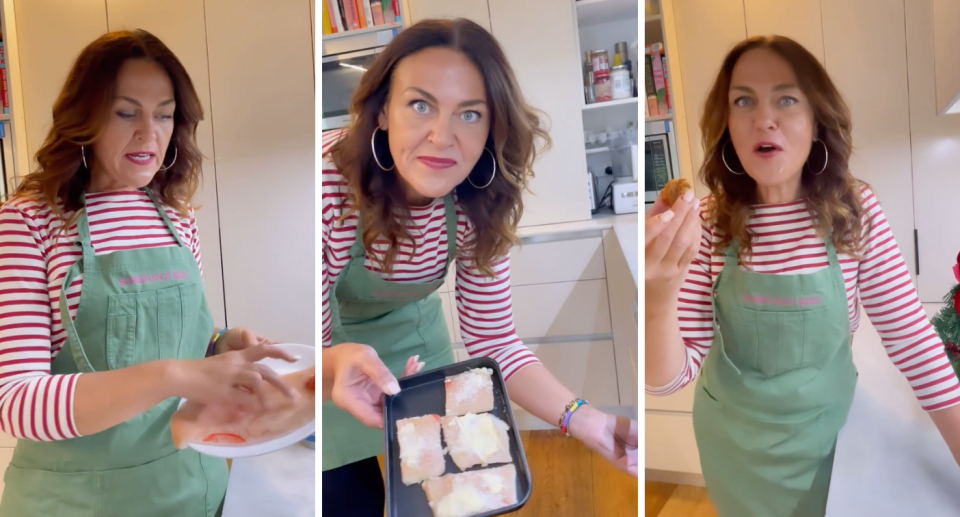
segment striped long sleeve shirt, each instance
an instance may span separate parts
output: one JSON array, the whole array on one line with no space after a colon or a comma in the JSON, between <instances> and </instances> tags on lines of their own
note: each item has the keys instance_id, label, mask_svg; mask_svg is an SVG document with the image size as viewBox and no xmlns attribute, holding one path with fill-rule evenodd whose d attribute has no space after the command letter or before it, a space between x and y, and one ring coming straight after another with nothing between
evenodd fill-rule
<instances>
[{"instance_id":1,"label":"striped long sleeve shirt","mask_svg":"<svg viewBox=\"0 0 960 517\"><path fill-rule=\"evenodd\" d=\"M878 332L887 355L908 381L921 405L927 412L960 404L960 384L943 350L943 345L925 314L889 225L873 192L865 187L862 194L865 227L869 228L861 261L841 253L838 258L846 288L851 334L859 327L861 303L871 323ZM785 204L756 206L747 224L754 235L752 255L745 260L751 271L763 274L809 274L828 267L828 256L823 239L816 236L813 218L802 200ZM695 379L713 340L711 295L714 282L724 267L723 256L713 256L714 245L721 238L710 222L703 220L700 251L692 263L679 295L679 316L681 333L686 349L686 360L683 368L674 381L663 387L646 386L647 394L664 397L677 391Z\"/></svg>"},{"instance_id":2,"label":"striped long sleeve shirt","mask_svg":"<svg viewBox=\"0 0 960 517\"><path fill-rule=\"evenodd\" d=\"M23 198L14 198L0 209L0 430L18 438L39 441L63 440L79 436L74 422L73 405L74 391L79 374L51 375L51 364L60 352L67 338L61 319L59 299L66 271L81 257L76 223L63 235L60 230L62 225L47 205ZM92 245L97 256L134 249L177 245L176 241L147 195L138 191L93 193L87 196L87 209ZM181 219L173 209L165 208L182 240L192 251L199 265L201 261L198 229L191 209L189 219ZM83 279L79 274L66 289L69 318L75 318L81 294Z\"/></svg>"},{"instance_id":3,"label":"striped long sleeve shirt","mask_svg":"<svg viewBox=\"0 0 960 517\"><path fill-rule=\"evenodd\" d=\"M473 226L457 204L456 265L455 297L457 314L465 347L471 356L485 356L496 360L507 380L523 367L540 362L516 334L513 322L509 256L499 259L493 266L495 278L485 277L474 267L470 257L463 251L473 238ZM328 156L324 158L322 174L322 231L323 255L322 276L322 334L324 346L331 346L332 320L329 304L329 292L349 259L349 250L356 237L357 218L355 213L342 220L349 191L346 181ZM368 254L364 262L365 267L387 281L411 283L423 283L443 278L447 256L447 235L443 199L436 199L428 206L412 207L407 229L415 241L416 248L402 243L391 275L386 274ZM335 131L323 135L322 153L326 154L342 133ZM381 257L387 248L385 242L374 242L373 253Z\"/></svg>"}]
</instances>

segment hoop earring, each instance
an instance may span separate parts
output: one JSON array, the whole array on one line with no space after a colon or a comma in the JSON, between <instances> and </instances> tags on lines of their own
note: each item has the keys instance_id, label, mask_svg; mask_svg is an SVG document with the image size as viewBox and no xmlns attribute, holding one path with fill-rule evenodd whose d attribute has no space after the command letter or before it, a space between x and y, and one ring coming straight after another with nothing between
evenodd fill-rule
<instances>
[{"instance_id":1,"label":"hoop earring","mask_svg":"<svg viewBox=\"0 0 960 517\"><path fill-rule=\"evenodd\" d=\"M729 139L724 145L721 151L721 156L723 163L727 169L727 170L736 175L742 175L746 172L738 172L733 170L728 164L725 157L725 151L727 147L731 142Z\"/></svg>"},{"instance_id":2,"label":"hoop earring","mask_svg":"<svg viewBox=\"0 0 960 517\"><path fill-rule=\"evenodd\" d=\"M159 169L162 170L167 170L175 164L178 155L177 153L177 149L175 146L174 151L175 149L175 155L173 160L169 166L163 167L163 166Z\"/></svg>"},{"instance_id":3,"label":"hoop earring","mask_svg":"<svg viewBox=\"0 0 960 517\"><path fill-rule=\"evenodd\" d=\"M492 159L493 164L493 168L491 176L487 183L481 187L476 185L470 178L468 173L467 179L470 184L475 188L480 189L484 189L488 187L492 182L496 176L497 171L497 167L496 158L492 151L485 147L484 150L489 153Z\"/></svg>"},{"instance_id":4,"label":"hoop earring","mask_svg":"<svg viewBox=\"0 0 960 517\"><path fill-rule=\"evenodd\" d=\"M81 150L82 162L85 168L89 170L89 169L85 155L85 146L81 145Z\"/></svg>"},{"instance_id":5,"label":"hoop earring","mask_svg":"<svg viewBox=\"0 0 960 517\"><path fill-rule=\"evenodd\" d=\"M389 171L395 169L395 163L389 168L385 168L382 164L377 156L375 145L375 138L377 131L381 129L377 126L372 133L371 138L371 149L372 155L376 163L381 170L385 171Z\"/></svg>"},{"instance_id":6,"label":"hoop earring","mask_svg":"<svg viewBox=\"0 0 960 517\"><path fill-rule=\"evenodd\" d=\"M825 170L828 164L829 160L829 153L828 149L826 145L823 141L817 139L813 142L820 142L824 149L825 156L824 163L819 172L813 173L811 168L811 174L818 176L822 174ZM809 161L809 155L808 158Z\"/></svg>"}]
</instances>

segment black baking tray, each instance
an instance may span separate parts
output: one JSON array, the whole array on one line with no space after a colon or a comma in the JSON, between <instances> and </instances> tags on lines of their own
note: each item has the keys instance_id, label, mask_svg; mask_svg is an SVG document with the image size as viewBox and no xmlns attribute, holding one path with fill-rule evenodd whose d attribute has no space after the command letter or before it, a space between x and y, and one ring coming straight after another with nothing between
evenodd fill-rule
<instances>
[{"instance_id":1,"label":"black baking tray","mask_svg":"<svg viewBox=\"0 0 960 517\"><path fill-rule=\"evenodd\" d=\"M475 517L491 517L517 510L527 502L531 493L532 481L516 422L511 407L502 373L496 362L490 358L480 357L399 379L400 393L394 396L385 396L384 403L385 450L385 477L387 517L429 517L433 515L422 487L418 484L408 486L402 483L396 426L396 422L401 419L429 414L445 415L445 393L444 378L477 368L492 368L494 409L490 412L511 426L508 434L511 454L517 474L516 483L517 503L497 510L476 515ZM447 453L445 474L461 472ZM487 467L479 466L467 469L471 471L501 466L506 464L492 464Z\"/></svg>"}]
</instances>

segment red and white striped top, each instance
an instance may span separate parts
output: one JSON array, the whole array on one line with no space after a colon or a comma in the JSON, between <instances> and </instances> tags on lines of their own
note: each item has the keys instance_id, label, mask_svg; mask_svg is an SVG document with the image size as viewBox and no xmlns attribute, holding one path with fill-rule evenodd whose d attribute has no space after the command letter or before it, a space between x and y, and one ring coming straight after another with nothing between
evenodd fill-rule
<instances>
[{"instance_id":1,"label":"red and white striped top","mask_svg":"<svg viewBox=\"0 0 960 517\"><path fill-rule=\"evenodd\" d=\"M462 252L473 237L473 226L457 204L457 245L455 294L461 332L466 350L472 356L486 356L496 360L507 379L525 366L540 362L516 335L513 322L509 256L497 261L494 267L495 278L484 277L472 264L471 259ZM322 176L322 231L323 253L322 284L322 326L323 346L331 346L331 314L328 302L329 292L349 258L349 250L356 237L356 214L341 221L349 187L328 156L324 157ZM367 256L364 266L389 282L422 283L442 278L447 257L447 235L443 200L438 199L424 207L411 207L411 219L407 227L416 244L416 256L409 245L401 244L392 275L387 275ZM326 153L343 132L333 131L323 135L322 152ZM374 253L380 256L386 249L386 240L374 243Z\"/></svg>"},{"instance_id":2,"label":"red and white striped top","mask_svg":"<svg viewBox=\"0 0 960 517\"><path fill-rule=\"evenodd\" d=\"M907 379L922 407L929 412L960 404L960 384L943 350L943 345L925 314L889 225L873 192L864 187L862 198L865 209L864 218L871 226L865 242L864 259L860 261L841 253L838 258L846 286L851 333L858 329L861 301L870 321L879 333L888 357ZM747 261L753 272L769 274L808 274L828 267L826 245L816 235L812 217L802 200L785 204L756 206L747 226L754 232L752 256ZM681 389L695 378L713 340L711 294L713 282L724 268L723 256L712 256L713 244L720 240L712 225L704 220L700 250L693 262L679 294L679 317L682 337L686 346L687 360L678 377L666 386L658 388L645 386L649 395L668 395Z\"/></svg>"},{"instance_id":3,"label":"red and white striped top","mask_svg":"<svg viewBox=\"0 0 960 517\"><path fill-rule=\"evenodd\" d=\"M59 309L59 299L65 273L82 255L76 225L71 226L66 235L60 234L61 221L53 216L49 206L22 198L13 198L0 209L0 348L0 430L18 438L41 441L61 440L79 436L74 422L73 407L74 388L79 374L51 375L51 365L66 340ZM97 256L127 250L175 245L176 241L147 195L138 191L91 194L87 196L87 210L92 244ZM166 212L174 223L183 242L191 248L199 265L201 260L198 232L192 209L188 220L182 220L174 210L167 208ZM75 318L83 280L81 274L68 287L67 294L70 317Z\"/></svg>"}]
</instances>

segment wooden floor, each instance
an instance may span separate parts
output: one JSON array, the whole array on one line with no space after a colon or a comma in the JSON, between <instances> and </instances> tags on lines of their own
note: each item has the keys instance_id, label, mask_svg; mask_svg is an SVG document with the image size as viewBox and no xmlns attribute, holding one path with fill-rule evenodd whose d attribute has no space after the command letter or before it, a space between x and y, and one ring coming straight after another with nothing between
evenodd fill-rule
<instances>
[{"instance_id":1,"label":"wooden floor","mask_svg":"<svg viewBox=\"0 0 960 517\"><path fill-rule=\"evenodd\" d=\"M633 517L638 515L638 480L618 470L575 439L568 438L558 431L521 431L521 438L533 481L533 487L530 498L524 507L505 515L513 517Z\"/></svg>"},{"instance_id":2,"label":"wooden floor","mask_svg":"<svg viewBox=\"0 0 960 517\"><path fill-rule=\"evenodd\" d=\"M645 481L645 517L719 517L709 500L705 488L647 481Z\"/></svg>"}]
</instances>

